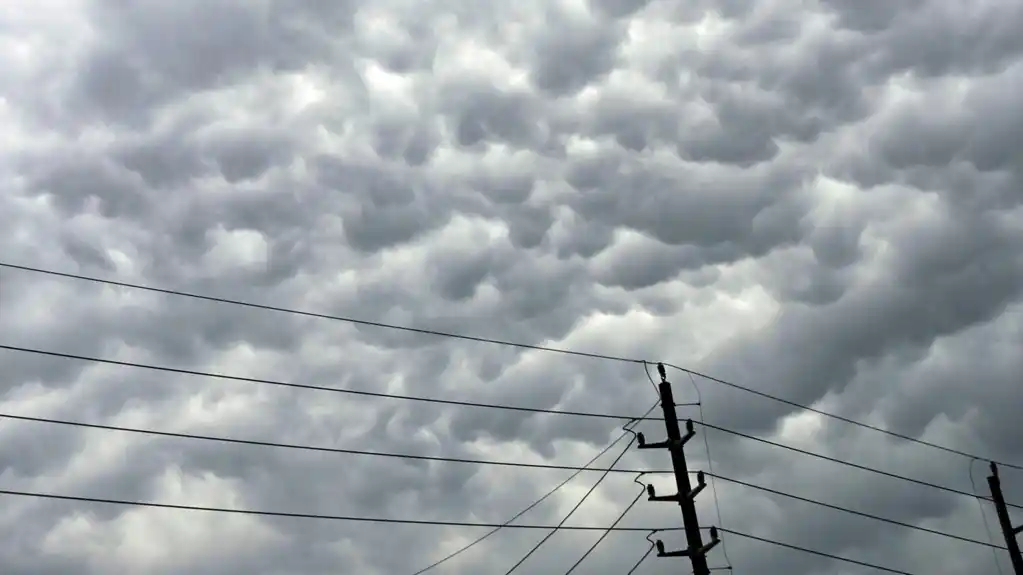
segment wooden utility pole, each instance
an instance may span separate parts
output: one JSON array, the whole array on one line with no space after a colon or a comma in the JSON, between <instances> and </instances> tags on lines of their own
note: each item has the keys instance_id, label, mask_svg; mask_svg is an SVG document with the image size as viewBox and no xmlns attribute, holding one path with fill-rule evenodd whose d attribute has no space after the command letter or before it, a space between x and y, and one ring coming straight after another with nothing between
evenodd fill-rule
<instances>
[{"instance_id":1,"label":"wooden utility pole","mask_svg":"<svg viewBox=\"0 0 1023 575\"><path fill-rule=\"evenodd\" d=\"M999 521L1004 537L1013 568L1016 575L1023 575L1023 561L1017 537L1023 530L1023 526L1013 527L1001 488L996 463L990 463L991 474L988 478L988 483Z\"/></svg>"},{"instance_id":2,"label":"wooden utility pole","mask_svg":"<svg viewBox=\"0 0 1023 575\"><path fill-rule=\"evenodd\" d=\"M666 496L658 496L652 485L647 485L648 499L652 501L677 501L682 511L684 532L687 540L687 549L676 551L665 551L663 541L656 542L659 557L688 557L692 564L694 575L710 575L706 553L719 542L716 528L710 529L711 541L703 544L695 503L695 497L706 485L702 471L698 475L698 484L696 488L691 486L684 450L685 443L695 435L692 420L686 422L686 435L682 436L677 417L671 385L667 380L664 365L659 363L657 367L661 380L658 387L668 440L657 443L646 443L643 433L638 434L638 449L668 448L671 456L677 489L677 494Z\"/></svg>"}]
</instances>

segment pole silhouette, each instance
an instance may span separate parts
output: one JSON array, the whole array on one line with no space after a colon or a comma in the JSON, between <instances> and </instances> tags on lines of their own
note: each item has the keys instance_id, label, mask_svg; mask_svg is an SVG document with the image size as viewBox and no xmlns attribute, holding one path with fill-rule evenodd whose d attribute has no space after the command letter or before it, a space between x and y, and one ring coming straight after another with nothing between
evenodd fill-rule
<instances>
[{"instance_id":1,"label":"pole silhouette","mask_svg":"<svg viewBox=\"0 0 1023 575\"><path fill-rule=\"evenodd\" d=\"M686 435L682 435L677 416L671 385L667 380L664 365L659 363L657 367L661 380L658 386L667 435L667 441L655 443L647 443L642 433L638 434L638 449L668 448L671 457L677 490L675 495L658 496L653 485L647 485L648 501L673 501L678 503L682 513L684 531L688 547L684 550L666 551L663 541L655 541L659 557L688 557L691 562L694 575L711 575L706 555L719 541L717 529L712 527L710 531L711 541L704 545L695 504L695 498L707 485L702 471L697 474L697 485L695 489L691 484L684 450L684 446L695 434L692 420L686 421Z\"/></svg>"},{"instance_id":2,"label":"pole silhouette","mask_svg":"<svg viewBox=\"0 0 1023 575\"><path fill-rule=\"evenodd\" d=\"M992 462L990 465L991 475L987 478L993 502L995 506L1000 526L1004 536L1015 575L1023 575L1023 561L1017 537L1023 530L1023 526L1013 527L1001 488L1000 480L996 464Z\"/></svg>"}]
</instances>

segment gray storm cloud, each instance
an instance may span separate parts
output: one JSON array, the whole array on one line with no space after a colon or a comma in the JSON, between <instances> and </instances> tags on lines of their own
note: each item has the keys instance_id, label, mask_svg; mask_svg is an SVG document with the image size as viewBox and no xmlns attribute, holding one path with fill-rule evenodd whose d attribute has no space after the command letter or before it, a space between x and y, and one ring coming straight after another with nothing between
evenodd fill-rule
<instances>
[{"instance_id":1,"label":"gray storm cloud","mask_svg":"<svg viewBox=\"0 0 1023 575\"><path fill-rule=\"evenodd\" d=\"M335 315L680 365L909 436L1008 462L1023 463L1023 107L1023 5L1008 0L752 2L743 0L466 2L46 0L8 2L0 16L0 261ZM656 399L641 366L425 336L4 269L0 271L0 344L317 386L573 411L639 414ZM568 472L373 458L221 444L7 420L0 422L0 488L247 509L474 522L503 522L565 478ZM580 465L621 432L610 420L476 409L267 386L0 350L0 413L314 446ZM140 509L2 496L0 561L9 574L186 573L411 574L482 534L478 529L369 524ZM702 522L915 573L996 573L991 550L719 482L720 517L709 492L698 501ZM715 473L976 540L988 540L976 501L701 428L708 436ZM706 419L717 426L972 493L970 460L821 417L696 377ZM846 575L870 570L726 535L711 564L732 563L736 573ZM504 574L544 533L506 530L437 569L437 573ZM612 474L572 519L576 524L609 525L639 489L627 474ZM649 546L641 533L613 533L579 569L599 575L625 573ZM523 573L563 573L597 536L567 531L556 535L521 567ZM598 476L586 472L521 520L554 525ZM622 525L681 526L677 509L641 500ZM664 469L668 454L633 451L623 466ZM1023 504L1023 472L1004 469L1006 497ZM638 573L678 573L685 560L650 558ZM693 381L672 372L678 401L696 401ZM694 469L709 465L702 438L687 446ZM986 464L974 461L972 479L985 492ZM639 426L651 439L664 433L654 421Z\"/></svg>"}]
</instances>

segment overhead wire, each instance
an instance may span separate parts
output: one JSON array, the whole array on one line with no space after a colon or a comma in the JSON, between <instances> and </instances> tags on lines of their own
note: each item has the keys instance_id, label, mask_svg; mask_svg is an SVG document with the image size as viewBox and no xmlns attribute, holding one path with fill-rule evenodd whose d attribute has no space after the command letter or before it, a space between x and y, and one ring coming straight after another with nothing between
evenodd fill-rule
<instances>
[{"instance_id":1,"label":"overhead wire","mask_svg":"<svg viewBox=\"0 0 1023 575\"><path fill-rule=\"evenodd\" d=\"M740 537L809 554L815 555L833 560L870 568L881 571L903 575L914 575L911 573L867 562L844 557L799 546L767 538L757 536L724 528L718 527L718 531Z\"/></svg>"},{"instance_id":2,"label":"overhead wire","mask_svg":"<svg viewBox=\"0 0 1023 575\"><path fill-rule=\"evenodd\" d=\"M153 436L243 445L289 449L318 452L403 459L408 460L433 461L480 465L553 470L567 470L581 472L646 473L650 474L671 473L671 470L655 470L594 468L587 465L581 466L507 461L407 454L340 448L327 447L233 438L177 432L171 432L140 428L88 423L69 420L29 416L0 412L0 418L23 421L138 434Z\"/></svg>"},{"instance_id":3,"label":"overhead wire","mask_svg":"<svg viewBox=\"0 0 1023 575\"><path fill-rule=\"evenodd\" d=\"M12 419L150 435L269 447L286 448L335 453L474 464L560 470L635 473L666 473L668 470L648 470L579 467L551 464L480 460L473 459L401 454L348 449L319 447L209 436L106 425L2 413L0 416ZM882 475L973 498L982 501L989 499L974 493L970 493L876 469L779 443L719 426L700 421L703 426L712 429L831 462ZM75 356L74 358L153 369L164 369L159 366L154 366ZM712 479L717 478L755 488L759 487L715 474L711 468L709 475ZM187 370L190 375L239 379L235 377ZM472 406L481 406L502 409L506 407L485 404L472 404ZM546 413L567 413L554 410L537 410ZM416 400L435 401L429 398L411 398ZM583 415L578 412L568 412L567 415ZM372 392L364 392L374 395L391 395ZM784 496L795 497L789 494L775 492ZM14 347L0 345L0 349ZM528 408L507 407L515 410ZM39 352L48 355L54 352ZM62 357L69 354L55 354ZM323 388L330 391L337 388ZM1006 504L1018 508L1016 504ZM658 419L645 417L639 419ZM593 414L600 417L605 414ZM24 348L13 348L19 351ZM469 402L456 402L462 404Z\"/></svg>"},{"instance_id":4,"label":"overhead wire","mask_svg":"<svg viewBox=\"0 0 1023 575\"><path fill-rule=\"evenodd\" d=\"M321 386L247 377L119 360L0 344L0 349L88 362L215 379L337 393L359 396L385 398L448 405L533 413L611 419L628 421L636 418L624 415L545 409L423 397ZM973 498L977 495L870 467L812 452L720 426L708 423L701 417L699 423L705 427L754 441L799 453L830 462ZM1009 507L1023 509L1023 505L1007 503ZM643 417L639 420L661 420L655 417ZM700 405L700 401L678 405Z\"/></svg>"},{"instance_id":5,"label":"overhead wire","mask_svg":"<svg viewBox=\"0 0 1023 575\"><path fill-rule=\"evenodd\" d=\"M500 523L388 518L354 516L256 510L177 504L57 494L6 489L0 489L0 495L8 495L29 498L103 504L134 507L258 516L337 521L344 522L369 523L478 528L492 528L497 527L527 530L550 530L556 528L562 530L596 532L606 530L605 526L560 526L528 524L511 524L505 525ZM677 531L683 529L672 527L653 528L647 527L616 527L613 531L624 532Z\"/></svg>"},{"instance_id":6,"label":"overhead wire","mask_svg":"<svg viewBox=\"0 0 1023 575\"><path fill-rule=\"evenodd\" d=\"M627 575L633 575L654 550L656 546L654 542L650 540L650 537L657 533L657 530L653 530L647 535L646 539L651 544L647 550L627 573Z\"/></svg>"},{"instance_id":7,"label":"overhead wire","mask_svg":"<svg viewBox=\"0 0 1023 575\"><path fill-rule=\"evenodd\" d=\"M505 573L505 575L510 575L552 537L579 508L597 488L607 476L609 472L604 472L589 489L560 521L557 526L548 533ZM614 468L615 466L628 451L631 446L636 442L637 437L633 436L629 441L627 445L609 467ZM657 407L656 403L644 414L644 418ZM624 426L624 430L630 430L630 423ZM621 528L616 527L612 530L618 530Z\"/></svg>"},{"instance_id":8,"label":"overhead wire","mask_svg":"<svg viewBox=\"0 0 1023 575\"><path fill-rule=\"evenodd\" d=\"M657 384L653 378L649 370L649 363L644 361L643 364L644 370L647 377L653 388L654 392L657 397L660 397L660 392Z\"/></svg>"},{"instance_id":9,"label":"overhead wire","mask_svg":"<svg viewBox=\"0 0 1023 575\"><path fill-rule=\"evenodd\" d=\"M648 364L643 360L418 328L286 308L61 272L0 262L2 267L226 304L416 333L603 360ZM664 363L668 367L687 373L699 395L694 376L827 417L906 441L966 457L971 459L970 477L974 494L844 461L702 422L704 426L751 439L806 455L976 499L984 512L981 502L991 500L977 494L972 472L972 462L980 458L970 453L899 433L805 405L670 363ZM637 471L612 469L629 447L606 470L563 466L379 453L242 440L52 420L7 414L9 418L175 437L274 447L284 447L320 451L478 464L574 470L573 477L585 470L602 471L603 475L569 514L531 551L512 568L511 573L558 530L605 530L597 544L610 532L646 530L637 528L617 528L617 520L611 528L567 527L563 524L611 471ZM333 392L452 405L537 413L545 413L632 421L656 418L542 409L388 394L290 383L128 362L4 345L0 349L197 376ZM487 536L505 527L524 529L553 529L548 526L409 520L258 511L155 503L26 492L0 489L1 494L52 499L173 509L352 521L495 528ZM897 525L999 549L1003 547L912 525L769 489L716 475L711 468L709 476L753 488ZM721 528L723 532L859 565L895 573L903 572ZM996 460L999 465L1023 471L1023 466ZM990 539L991 533L984 514L984 523ZM713 485L719 521L720 508ZM563 483L534 504L534 506L559 488ZM631 572L650 554L652 547ZM1023 509L1020 505L1006 504L1010 507ZM619 519L638 501L638 497ZM708 466L711 459L708 445Z\"/></svg>"},{"instance_id":10,"label":"overhead wire","mask_svg":"<svg viewBox=\"0 0 1023 575\"><path fill-rule=\"evenodd\" d=\"M0 494L44 499L108 504L139 507L275 517L359 522L437 526L507 528L537 530L551 530L544 542L555 532L561 530L585 531L646 532L677 531L683 529L670 527L662 528L579 526L564 526L565 519L556 526L540 525L479 523L451 521L361 517L302 513L263 511L136 501L91 497L60 495L47 493L0 489ZM903 575L912 575L910 573L789 544L724 528L717 528L720 532L779 546L840 561ZM630 572L631 574L650 552L649 550Z\"/></svg>"},{"instance_id":11,"label":"overhead wire","mask_svg":"<svg viewBox=\"0 0 1023 575\"><path fill-rule=\"evenodd\" d=\"M473 547L497 532L502 528L513 522L537 506L574 479L583 471L587 469L628 435L629 431L625 431L592 458L581 468L573 473L538 499L514 515L500 526L493 529L477 539L413 574L420 575L440 565Z\"/></svg>"},{"instance_id":12,"label":"overhead wire","mask_svg":"<svg viewBox=\"0 0 1023 575\"><path fill-rule=\"evenodd\" d=\"M335 393L358 396L393 399L426 403L533 413L609 419L624 421L636 419L632 416L615 414L595 413L514 406L396 394L330 387L232 375L136 362L118 360L17 346L0 344L0 349L18 352L110 365L207 378L291 388ZM645 418L640 420L660 421L660 418Z\"/></svg>"},{"instance_id":13,"label":"overhead wire","mask_svg":"<svg viewBox=\"0 0 1023 575\"><path fill-rule=\"evenodd\" d=\"M972 498L979 497L986 501L991 501L991 499L973 493L923 480L917 479L840 459L766 439L742 432L704 422L695 422L705 427L746 439L808 456L825 461L911 483L962 496ZM1015 504L1006 502L1007 507L1023 509L1023 505Z\"/></svg>"},{"instance_id":14,"label":"overhead wire","mask_svg":"<svg viewBox=\"0 0 1023 575\"><path fill-rule=\"evenodd\" d=\"M639 360L606 354L594 353L498 339L473 336L445 331L405 326L344 316L314 312L201 294L182 290L162 288L141 284L108 279L29 266L0 262L0 267L83 281L199 300L320 319L338 321L352 324L462 340L579 357L629 363L643 363Z\"/></svg>"},{"instance_id":15,"label":"overhead wire","mask_svg":"<svg viewBox=\"0 0 1023 575\"><path fill-rule=\"evenodd\" d=\"M583 466L485 460L436 456L412 455L395 453L324 447L223 437L118 426L22 415L0 412L0 417L12 420L60 425L81 428L130 433L153 436L224 443L339 454L484 465L557 470L573 470L573 474L530 506L508 520L513 521L537 505L584 471L590 472L655 474L672 473L668 470L644 470L609 467L593 467L593 463L624 438L629 432L624 432ZM1004 549L1004 547L874 515L769 488L710 472L704 474L713 480L717 479L745 487L813 504L895 525L997 549Z\"/></svg>"},{"instance_id":16,"label":"overhead wire","mask_svg":"<svg viewBox=\"0 0 1023 575\"><path fill-rule=\"evenodd\" d=\"M639 482L639 478L644 474L640 474L634 480L637 484L641 485L641 489L630 504L626 507L612 523L609 530L603 532L600 536L574 564L566 571L565 575L570 575L605 539L611 532L612 529L618 525L621 521L633 508L640 499L646 492L646 486Z\"/></svg>"},{"instance_id":17,"label":"overhead wire","mask_svg":"<svg viewBox=\"0 0 1023 575\"><path fill-rule=\"evenodd\" d=\"M973 458L989 460L1003 466L1018 470L1023 470L1023 465L1019 465L980 457L970 453L892 431L887 429L862 422L843 416L779 397L771 394L702 373L698 371L665 362L664 366L695 376L700 377L719 384L746 392L796 408L841 421L848 424L875 431L895 438L968 458Z\"/></svg>"},{"instance_id":18,"label":"overhead wire","mask_svg":"<svg viewBox=\"0 0 1023 575\"><path fill-rule=\"evenodd\" d=\"M855 510L849 508L828 503L822 501L785 492L724 476L705 473L709 477L714 477L723 481L759 491L799 501L885 523L926 533L994 549L1007 549L996 544L932 529L909 523Z\"/></svg>"},{"instance_id":19,"label":"overhead wire","mask_svg":"<svg viewBox=\"0 0 1023 575\"><path fill-rule=\"evenodd\" d=\"M0 262L0 267L52 276L200 300L315 318L339 321L353 324L497 345L522 349L627 363L650 363L645 360L614 355L586 352L562 348L467 335L458 333L399 325L257 303L141 284L101 278L31 266ZM669 363L663 363L667 367L726 386L794 407L920 445L969 458L974 457L995 462L1001 466L1023 471L1023 465L995 460L913 437L822 410L684 367ZM629 420L629 417L614 417L623 420Z\"/></svg>"},{"instance_id":20,"label":"overhead wire","mask_svg":"<svg viewBox=\"0 0 1023 575\"><path fill-rule=\"evenodd\" d=\"M527 468L625 473L666 473L668 470L652 470L593 468L581 468L572 466L551 464L481 460L462 458L400 454L359 450L295 445L273 442L247 440L88 423L3 413L1 416L11 419L151 435L270 447L298 449L313 451L422 460ZM975 493L970 493L925 481L907 477L772 441L701 421L699 423L705 427L845 466L984 501L991 500ZM94 358L1 345L0 348L73 358L164 371L185 372L190 375L278 384L284 383L188 370ZM434 402L454 403L458 405L468 404L473 407L534 411L533 408L523 408L466 402L453 402L406 396L398 398ZM535 410L540 412L573 415L590 415L579 412L565 412L554 410ZM353 393L377 396L393 397L392 394L353 391ZM709 476L736 483L738 481L716 475L711 468ZM348 392L334 388L321 388L326 390ZM1023 506L1007 503L1009 507L1019 508ZM591 414L596 417L605 417L607 414ZM658 419L644 416L640 420ZM298 386L302 384L284 384Z\"/></svg>"},{"instance_id":21,"label":"overhead wire","mask_svg":"<svg viewBox=\"0 0 1023 575\"><path fill-rule=\"evenodd\" d=\"M707 462L709 473L712 498L715 508L718 521L718 525L724 525L716 484L716 477L714 473L713 461L708 434L703 432L702 435L707 457ZM687 374L697 398L699 421L702 424L705 420L702 404L702 396L699 387L691 374ZM732 570L732 563L727 550L727 543L722 541L722 554L727 564L724 570Z\"/></svg>"}]
</instances>

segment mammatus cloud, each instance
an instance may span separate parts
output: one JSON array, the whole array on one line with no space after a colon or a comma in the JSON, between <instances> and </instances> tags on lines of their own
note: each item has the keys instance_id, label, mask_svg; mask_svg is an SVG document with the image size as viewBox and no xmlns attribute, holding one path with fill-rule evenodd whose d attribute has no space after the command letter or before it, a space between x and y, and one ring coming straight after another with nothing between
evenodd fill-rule
<instances>
[{"instance_id":1,"label":"mammatus cloud","mask_svg":"<svg viewBox=\"0 0 1023 575\"><path fill-rule=\"evenodd\" d=\"M1021 463L1023 308L1023 116L1015 96L1023 85L1023 9L1009 0L881 2L628 1L477 3L356 2L64 0L8 3L0 12L0 230L0 260L327 314L680 364L778 396L970 453ZM656 399L640 366L432 337L102 285L0 268L0 344L319 386L587 412L640 413ZM0 425L0 486L8 489L290 512L501 523L562 480L568 472L347 456L164 438L7 420ZM579 465L620 433L612 421L448 406L259 385L2 351L0 412L188 433L353 449ZM475 529L363 524L115 507L4 496L0 518L0 559L10 573L411 573L483 534ZM996 573L991 550L719 482L720 519L709 491L698 500L701 522L916 573ZM706 429L717 474L965 537L987 540L976 501ZM706 419L718 426L971 493L970 460L800 411L697 378ZM852 574L869 570L728 536L711 563L769 574ZM506 530L435 570L439 573L505 573L544 533ZM639 489L627 474L612 474L576 514L578 524L609 525ZM641 533L611 534L582 567L594 574L625 573L648 546ZM598 535L566 532L554 536L519 572L565 572ZM586 472L521 520L554 525L597 477ZM623 526L679 526L677 509L641 500ZM664 468L667 454L635 451L622 460L631 467ZM1023 475L1004 470L1008 499L1023 502ZM672 372L679 402L697 399L688 377ZM649 559L644 572L676 572L683 560ZM701 440L687 446L693 469L708 468ZM974 463L974 482L984 492L986 465ZM654 421L639 427L651 438L663 434Z\"/></svg>"}]
</instances>

